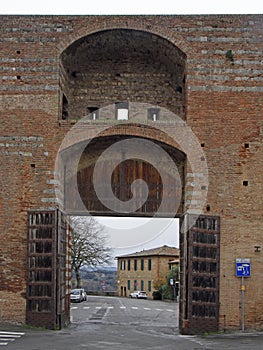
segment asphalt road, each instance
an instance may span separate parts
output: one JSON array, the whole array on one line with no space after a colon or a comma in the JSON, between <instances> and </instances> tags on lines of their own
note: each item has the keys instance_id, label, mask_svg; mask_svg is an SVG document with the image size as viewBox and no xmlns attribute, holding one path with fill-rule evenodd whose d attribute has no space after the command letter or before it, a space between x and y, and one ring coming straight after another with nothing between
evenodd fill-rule
<instances>
[{"instance_id":1,"label":"asphalt road","mask_svg":"<svg viewBox=\"0 0 263 350\"><path fill-rule=\"evenodd\" d=\"M132 350L136 349L145 350L220 350L224 349L233 350L261 350L263 346L263 333L257 333L247 334L243 333L229 334L220 334L208 336L183 336L178 334L178 304L158 301L123 298L89 296L89 301L71 305L71 325L67 328L60 331L50 331L24 328L20 327L0 327L0 349L13 350L76 350L80 349L97 350ZM1 331L7 332L1 334Z\"/></svg>"}]
</instances>

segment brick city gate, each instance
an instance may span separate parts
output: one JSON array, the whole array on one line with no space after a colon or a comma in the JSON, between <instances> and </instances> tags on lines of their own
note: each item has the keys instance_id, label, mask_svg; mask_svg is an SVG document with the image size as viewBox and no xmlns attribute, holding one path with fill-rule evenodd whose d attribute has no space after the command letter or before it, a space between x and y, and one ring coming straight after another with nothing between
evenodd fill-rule
<instances>
[{"instance_id":1,"label":"brick city gate","mask_svg":"<svg viewBox=\"0 0 263 350\"><path fill-rule=\"evenodd\" d=\"M262 230L262 170L263 166L262 75L262 15L203 16L1 16L0 101L1 119L0 142L1 163L0 170L0 315L2 322L47 324L52 328L65 324L68 318L66 298L64 310L64 252L60 251L64 231L60 211L66 208L71 215L89 207L92 214L105 209L94 200L90 206L87 187L81 187L83 177L90 177L94 163L103 147L128 138L136 138L150 141L170 155L179 169L174 188L182 191L177 214L186 222L192 220L190 215L202 214L201 221L186 227L181 236L181 263L183 267L180 314L181 332L188 333L208 330L241 329L241 304L240 281L235 275L235 258L251 258L251 277L246 279L246 328L263 329L262 283L261 274L263 241ZM118 170L134 179L129 169L134 165L140 167L138 174L147 180L151 168L148 163L132 159L116 168L113 193L124 200L131 197L129 190L120 191L117 179ZM76 164L71 163L68 150L74 144L79 145L87 139L96 141ZM134 215L152 215L160 194L160 190L152 192L148 204ZM57 171L55 164L59 153L65 166ZM141 103L147 104L144 113L139 113L134 106ZM76 132L72 140L63 141L73 128ZM196 136L195 143L184 132L188 129ZM151 186L161 184L155 172ZM77 177L71 175L72 164L77 166ZM84 116L87 129L77 126ZM163 216L169 216L169 204L163 209ZM72 201L66 199L75 192L79 195ZM48 216L48 231L42 231ZM165 179L173 179L168 168ZM205 163L207 181L203 181Z\"/></svg>"},{"instance_id":2,"label":"brick city gate","mask_svg":"<svg viewBox=\"0 0 263 350\"><path fill-rule=\"evenodd\" d=\"M103 215L142 216L150 217L156 215L161 205L164 210L158 213L163 217L181 217L180 252L181 256L180 263L181 274L180 279L180 332L187 334L200 333L206 331L219 331L219 279L220 251L219 238L220 230L219 217L206 215L196 215L183 213L184 201L188 198L184 191L188 184L185 178L185 171L188 162L193 167L193 161L189 152L188 158L182 151L168 144L173 141L167 138L167 143L159 143L157 138L161 139L161 123L158 130L150 126L145 126L141 135L141 124L127 124L117 125L107 130L102 130L86 145L84 141L85 131L89 134L91 123L82 122L73 129L65 142L66 147L61 147L59 162L60 178L59 185L63 190L63 210L67 213L73 215L84 215L88 212L94 215ZM149 191L147 199L139 209L130 214L121 211L122 205L110 210L111 202L118 198L124 203L131 199L131 184L138 179L146 181ZM112 195L106 194L107 206L102 204L105 198L99 198L94 187L94 170L97 165L99 170L97 175L101 188L107 180L106 174L111 174L111 180ZM152 164L139 159L131 159L129 152L133 153L132 148L134 144L137 153L141 142L143 147L141 155L149 159L153 153L162 167L162 176ZM156 136L154 142L172 156L168 160L168 165L163 158L159 157L153 143L147 148L150 136ZM183 135L184 126L169 124L165 126L174 136L178 133ZM121 142L119 152L112 150L102 162L98 165L101 154L112 146ZM142 194L140 190L133 193L136 201L140 203ZM175 163L179 173L171 173L171 161ZM78 143L80 139L79 129L83 132L81 140L85 144L80 147ZM198 177L201 184L206 180L201 172ZM118 167L112 166L118 156ZM198 202L198 198L191 194L194 202ZM201 171L200 162L194 165ZM169 196L164 192L164 188L168 188ZM198 189L198 181L195 177L196 187ZM136 108L132 104L129 111ZM139 104L136 114L138 117L138 111L141 107ZM107 112L109 118L111 113Z\"/></svg>"}]
</instances>

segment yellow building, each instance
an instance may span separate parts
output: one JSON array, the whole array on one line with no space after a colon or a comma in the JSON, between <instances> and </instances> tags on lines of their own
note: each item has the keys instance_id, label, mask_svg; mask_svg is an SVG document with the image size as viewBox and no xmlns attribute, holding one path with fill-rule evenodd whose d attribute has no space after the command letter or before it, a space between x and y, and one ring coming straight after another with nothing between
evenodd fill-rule
<instances>
[{"instance_id":1,"label":"yellow building","mask_svg":"<svg viewBox=\"0 0 263 350\"><path fill-rule=\"evenodd\" d=\"M176 263L179 264L179 249L164 245L164 246L133 253L126 255L115 257L118 261L117 283L119 296L129 296L130 293L139 290L147 291L148 298L152 298L152 294L159 284L165 281L165 278L168 273L170 268Z\"/></svg>"}]
</instances>

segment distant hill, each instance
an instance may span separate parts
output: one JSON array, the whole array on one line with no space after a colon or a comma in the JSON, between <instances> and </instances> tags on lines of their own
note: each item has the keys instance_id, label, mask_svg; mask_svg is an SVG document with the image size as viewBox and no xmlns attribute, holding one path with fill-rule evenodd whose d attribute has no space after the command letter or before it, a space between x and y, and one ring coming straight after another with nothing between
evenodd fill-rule
<instances>
[{"instance_id":1,"label":"distant hill","mask_svg":"<svg viewBox=\"0 0 263 350\"><path fill-rule=\"evenodd\" d=\"M87 266L83 266L82 268L81 266L81 271L93 272L98 271L110 271L115 272L117 271L117 267L111 266L99 266L95 267Z\"/></svg>"},{"instance_id":2,"label":"distant hill","mask_svg":"<svg viewBox=\"0 0 263 350\"><path fill-rule=\"evenodd\" d=\"M116 291L117 289L117 268L109 266L99 266L95 267L85 266L80 269L81 282L81 286L88 292L95 292ZM72 276L72 288L74 288L76 284L74 273Z\"/></svg>"}]
</instances>

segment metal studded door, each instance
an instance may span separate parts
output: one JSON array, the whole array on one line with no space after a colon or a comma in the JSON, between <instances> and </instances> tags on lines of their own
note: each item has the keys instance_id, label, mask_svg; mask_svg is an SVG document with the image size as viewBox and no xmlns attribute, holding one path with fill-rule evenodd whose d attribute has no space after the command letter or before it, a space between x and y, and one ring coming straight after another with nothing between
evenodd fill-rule
<instances>
[{"instance_id":1,"label":"metal studded door","mask_svg":"<svg viewBox=\"0 0 263 350\"><path fill-rule=\"evenodd\" d=\"M28 213L28 241L27 264L27 297L26 322L30 325L52 329L60 328L69 322L69 307L66 270L67 250L67 233L66 224L64 219L62 213L57 210L49 211L32 211Z\"/></svg>"},{"instance_id":2,"label":"metal studded door","mask_svg":"<svg viewBox=\"0 0 263 350\"><path fill-rule=\"evenodd\" d=\"M217 216L213 216L186 214L184 217L184 224L188 229L184 232L180 232L180 252L181 256L180 263L180 313L179 326L181 334L197 334L218 331L219 319L219 275L220 253L220 218Z\"/></svg>"}]
</instances>

